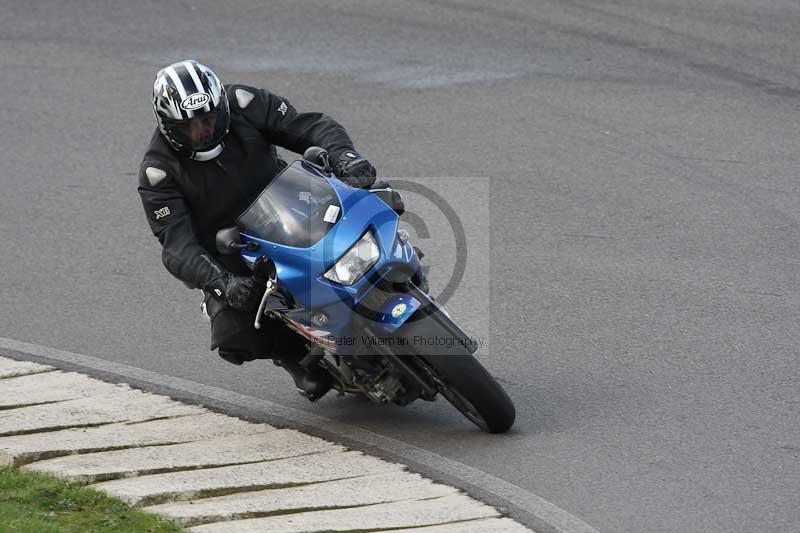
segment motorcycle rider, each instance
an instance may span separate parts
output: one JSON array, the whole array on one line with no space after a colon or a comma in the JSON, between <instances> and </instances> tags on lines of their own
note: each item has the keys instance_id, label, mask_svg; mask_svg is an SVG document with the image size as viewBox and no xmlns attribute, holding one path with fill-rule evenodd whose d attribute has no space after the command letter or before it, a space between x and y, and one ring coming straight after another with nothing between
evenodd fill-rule
<instances>
[{"instance_id":1,"label":"motorcycle rider","mask_svg":"<svg viewBox=\"0 0 800 533\"><path fill-rule=\"evenodd\" d=\"M204 309L211 320L211 350L217 349L223 359L237 365L254 359L271 358L290 373L299 391L313 402L332 388L328 375L318 370L308 370L298 363L307 351L302 339L278 321L265 319L260 330L253 328L254 312L264 291L239 256L223 256L216 252L215 235L219 229L235 225L236 217L250 205L264 188L286 164L277 157L276 145L301 154L311 146L321 146L329 152L336 176L350 186L368 188L375 182L376 170L355 148L343 126L325 114L312 112L299 112L285 99L266 90L237 84L223 86L213 70L193 60L175 62L157 72L153 87L152 104L158 126L152 137L140 167L138 189L151 230L162 246L162 261L169 272L190 287L204 290Z\"/></svg>"}]
</instances>

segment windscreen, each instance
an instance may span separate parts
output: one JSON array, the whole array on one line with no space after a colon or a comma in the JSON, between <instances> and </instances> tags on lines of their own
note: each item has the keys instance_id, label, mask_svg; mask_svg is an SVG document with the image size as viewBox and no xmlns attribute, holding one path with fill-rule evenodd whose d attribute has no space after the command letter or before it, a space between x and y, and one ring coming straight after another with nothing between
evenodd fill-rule
<instances>
[{"instance_id":1,"label":"windscreen","mask_svg":"<svg viewBox=\"0 0 800 533\"><path fill-rule=\"evenodd\" d=\"M337 195L326 179L307 172L296 166L289 166L266 187L255 201L237 220L238 225L247 233L256 237L282 245L294 247L308 248L321 240L338 219L341 209Z\"/></svg>"}]
</instances>

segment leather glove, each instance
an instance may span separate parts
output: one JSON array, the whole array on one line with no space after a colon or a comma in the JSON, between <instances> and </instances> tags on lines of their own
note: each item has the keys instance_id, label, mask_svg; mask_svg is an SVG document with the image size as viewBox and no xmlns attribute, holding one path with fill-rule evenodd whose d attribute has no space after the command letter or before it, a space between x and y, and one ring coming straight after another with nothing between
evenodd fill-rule
<instances>
[{"instance_id":1,"label":"leather glove","mask_svg":"<svg viewBox=\"0 0 800 533\"><path fill-rule=\"evenodd\" d=\"M210 283L206 288L224 300L231 308L242 311L251 311L257 309L264 292L265 288L262 283L258 283L250 276L236 275L229 273L225 273L222 277L218 278Z\"/></svg>"},{"instance_id":2,"label":"leather glove","mask_svg":"<svg viewBox=\"0 0 800 533\"><path fill-rule=\"evenodd\" d=\"M353 187L360 188L369 188L375 181L377 175L377 171L374 167L367 159L363 158L355 151L345 151L335 165L334 170L335 175L343 182Z\"/></svg>"}]
</instances>

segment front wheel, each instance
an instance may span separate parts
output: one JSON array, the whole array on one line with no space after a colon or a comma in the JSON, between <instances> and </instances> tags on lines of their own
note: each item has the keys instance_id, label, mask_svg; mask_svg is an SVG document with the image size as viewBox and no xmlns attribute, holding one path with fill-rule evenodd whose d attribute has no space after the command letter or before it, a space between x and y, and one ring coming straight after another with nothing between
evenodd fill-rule
<instances>
[{"instance_id":1,"label":"front wheel","mask_svg":"<svg viewBox=\"0 0 800 533\"><path fill-rule=\"evenodd\" d=\"M480 363L471 354L454 356L418 355L435 373L434 380L440 393L467 418L483 430L493 433L504 433L511 428L515 420L515 406L504 390Z\"/></svg>"},{"instance_id":2,"label":"front wheel","mask_svg":"<svg viewBox=\"0 0 800 533\"><path fill-rule=\"evenodd\" d=\"M504 390L491 375L472 354L464 337L459 334L460 330L443 314L438 313L408 322L400 332L408 341L406 353L417 361L418 368L447 400L465 416L483 430L493 433L502 433L508 431L514 423L516 412L512 401ZM437 342L426 342L426 339L435 339Z\"/></svg>"}]
</instances>

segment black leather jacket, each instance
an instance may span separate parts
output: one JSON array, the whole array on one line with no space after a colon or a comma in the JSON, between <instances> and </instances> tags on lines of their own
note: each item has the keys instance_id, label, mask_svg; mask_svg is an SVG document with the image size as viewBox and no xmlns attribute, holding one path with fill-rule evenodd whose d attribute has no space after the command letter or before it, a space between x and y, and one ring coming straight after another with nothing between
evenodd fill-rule
<instances>
[{"instance_id":1,"label":"black leather jacket","mask_svg":"<svg viewBox=\"0 0 800 533\"><path fill-rule=\"evenodd\" d=\"M206 288L221 277L225 270L241 273L241 262L217 255L214 242L218 229L234 225L236 217L250 204L281 169L275 145L302 154L309 146L321 146L330 152L332 160L338 160L344 151L354 151L353 144L342 125L322 113L298 113L288 101L265 90L241 85L227 85L226 89L231 113L230 130L223 140L224 151L213 160L201 162L179 155L171 149L156 128L139 170L139 192L150 227L162 246L162 260L168 271L192 288ZM236 91L245 91L243 100L247 105L240 108Z\"/></svg>"}]
</instances>

